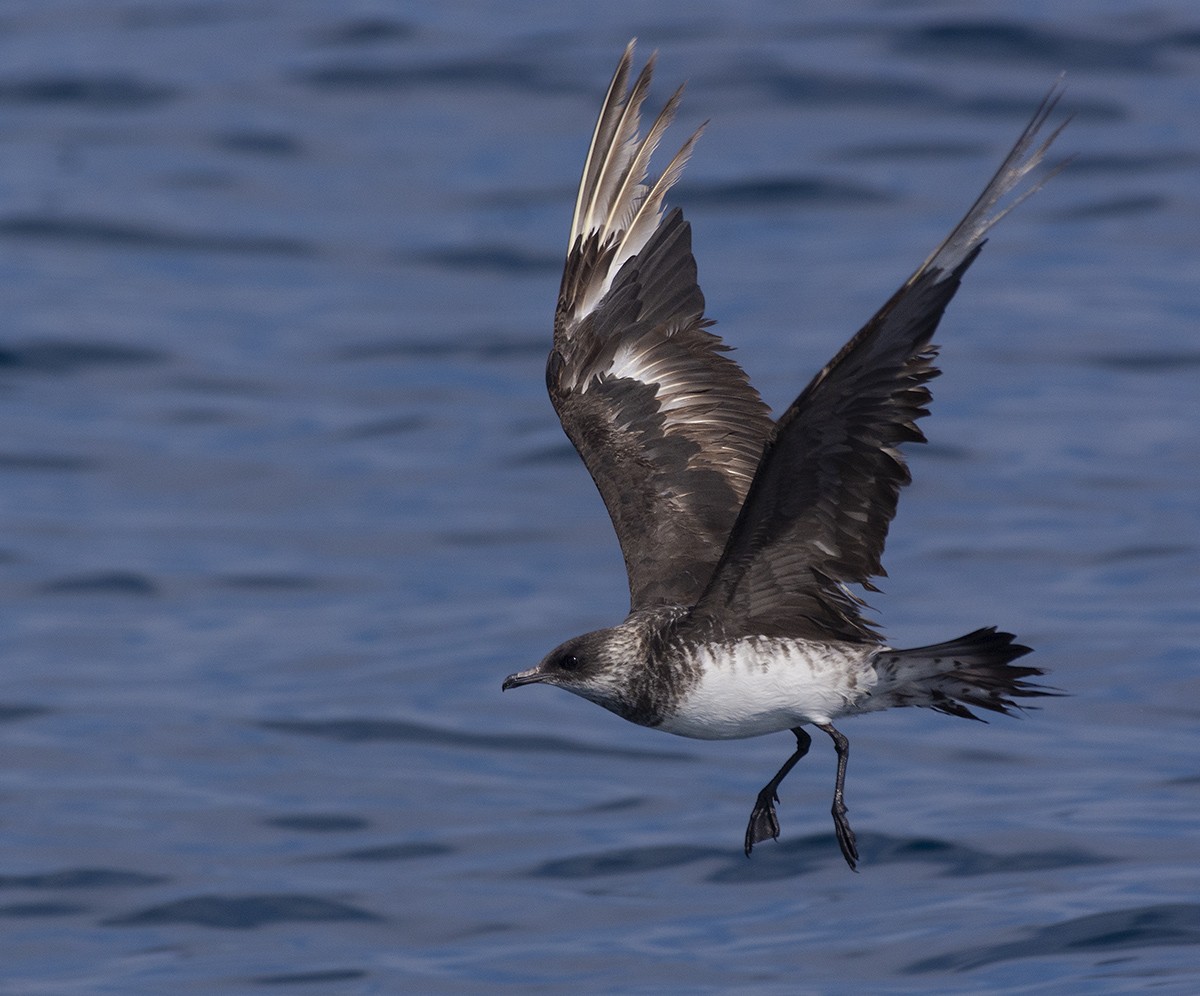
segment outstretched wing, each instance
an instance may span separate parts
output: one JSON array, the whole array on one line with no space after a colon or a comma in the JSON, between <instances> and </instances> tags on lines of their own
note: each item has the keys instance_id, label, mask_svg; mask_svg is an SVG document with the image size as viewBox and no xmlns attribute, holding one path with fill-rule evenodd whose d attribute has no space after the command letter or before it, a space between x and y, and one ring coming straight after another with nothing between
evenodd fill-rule
<instances>
[{"instance_id":1,"label":"outstretched wing","mask_svg":"<svg viewBox=\"0 0 1200 996\"><path fill-rule=\"evenodd\" d=\"M901 488L911 480L899 444L925 441L916 421L926 415L931 396L926 382L939 374L932 336L965 271L976 258L992 225L1042 184L1030 185L1005 208L999 205L1042 160L1065 123L1039 143L1037 137L1060 96L1055 85L984 191L948 237L883 307L837 354L780 418L714 576L692 613L693 625L720 625L728 635L774 634L875 643L879 637L860 614L861 602L844 585L853 582L872 590L870 578L885 574L880 559Z\"/></svg>"},{"instance_id":2,"label":"outstretched wing","mask_svg":"<svg viewBox=\"0 0 1200 996\"><path fill-rule=\"evenodd\" d=\"M547 363L547 388L566 432L584 460L608 508L624 554L633 610L663 604L694 604L712 574L746 494L773 424L767 408L704 317L704 298L697 284L690 229L678 209L663 217L662 198L681 173L700 131L692 135L655 182L645 182L650 157L674 114L682 91L675 92L644 138L639 135L639 112L651 77L653 57L629 90L632 41L621 59L601 111L581 181L555 319L554 344Z\"/></svg>"}]
</instances>

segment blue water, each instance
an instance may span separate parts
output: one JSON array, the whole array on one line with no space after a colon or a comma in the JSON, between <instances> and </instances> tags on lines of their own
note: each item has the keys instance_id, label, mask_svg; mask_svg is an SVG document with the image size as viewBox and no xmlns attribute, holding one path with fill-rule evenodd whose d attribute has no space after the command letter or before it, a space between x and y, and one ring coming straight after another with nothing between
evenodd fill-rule
<instances>
[{"instance_id":1,"label":"blue water","mask_svg":"<svg viewBox=\"0 0 1200 996\"><path fill-rule=\"evenodd\" d=\"M1200 608L1200 129L1200 14L1186 1L1087 4L699 3L330 4L216 0L38 0L0 10L0 425L0 990L17 993L605 991L890 992L1194 992L1200 962ZM713 120L674 199L691 217L708 309L771 405L779 409L919 262L967 207L1060 69L1067 71L1071 167L997 229L941 327L945 371L890 541L879 615L896 644L930 643L991 623L1016 631L1070 697L986 726L910 710L850 721L848 800L863 856L860 875L844 867L828 816L835 758L823 738L783 787L781 840L745 859L739 845L753 796L792 748L787 734L717 745L667 738L546 687L500 696L500 680L566 637L623 617L624 571L604 510L545 399L542 369L575 183L601 92L626 39L662 50L655 102L690 78L676 142L705 117Z\"/></svg>"}]
</instances>

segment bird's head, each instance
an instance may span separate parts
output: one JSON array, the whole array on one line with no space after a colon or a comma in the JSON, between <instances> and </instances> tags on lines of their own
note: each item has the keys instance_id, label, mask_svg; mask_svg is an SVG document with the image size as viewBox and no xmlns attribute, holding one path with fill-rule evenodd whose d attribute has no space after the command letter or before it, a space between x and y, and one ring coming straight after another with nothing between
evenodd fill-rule
<instances>
[{"instance_id":1,"label":"bird's head","mask_svg":"<svg viewBox=\"0 0 1200 996\"><path fill-rule=\"evenodd\" d=\"M617 630L601 630L573 638L556 647L535 667L509 675L503 682L503 690L535 683L555 685L611 710L620 712L624 683L621 676L624 654L620 653L619 640L614 639Z\"/></svg>"}]
</instances>

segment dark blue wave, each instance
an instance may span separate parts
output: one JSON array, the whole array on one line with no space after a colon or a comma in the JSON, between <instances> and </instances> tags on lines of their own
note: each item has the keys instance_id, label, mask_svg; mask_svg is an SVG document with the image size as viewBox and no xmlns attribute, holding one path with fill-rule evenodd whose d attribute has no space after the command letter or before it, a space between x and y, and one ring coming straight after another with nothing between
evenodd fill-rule
<instances>
[{"instance_id":1,"label":"dark blue wave","mask_svg":"<svg viewBox=\"0 0 1200 996\"><path fill-rule=\"evenodd\" d=\"M223 929L252 929L273 924L293 922L321 922L346 921L379 922L384 918L370 912L344 903L301 894L268 894L264 895L234 896L210 895L178 900L105 921L105 926L132 926L186 924Z\"/></svg>"},{"instance_id":2,"label":"dark blue wave","mask_svg":"<svg viewBox=\"0 0 1200 996\"><path fill-rule=\"evenodd\" d=\"M428 428L434 423L428 416L420 415L402 416L364 423L345 429L339 434L339 438L346 440L363 440L401 435Z\"/></svg>"},{"instance_id":3,"label":"dark blue wave","mask_svg":"<svg viewBox=\"0 0 1200 996\"><path fill-rule=\"evenodd\" d=\"M714 206L732 208L771 206L786 204L880 204L892 199L888 194L863 185L842 181L805 177L775 177L716 184L702 184L688 185L679 195L681 202L699 206Z\"/></svg>"},{"instance_id":4,"label":"dark blue wave","mask_svg":"<svg viewBox=\"0 0 1200 996\"><path fill-rule=\"evenodd\" d=\"M40 589L47 594L109 594L143 596L152 596L158 594L159 588L153 581L144 575L132 572L113 571L108 572L64 577L44 584Z\"/></svg>"},{"instance_id":5,"label":"dark blue wave","mask_svg":"<svg viewBox=\"0 0 1200 996\"><path fill-rule=\"evenodd\" d=\"M565 441L528 451L507 462L511 466L540 466L573 463L579 459L578 453L569 442Z\"/></svg>"},{"instance_id":6,"label":"dark blue wave","mask_svg":"<svg viewBox=\"0 0 1200 996\"><path fill-rule=\"evenodd\" d=\"M1072 156L1069 167L1071 175L1094 173L1128 174L1134 178L1152 172L1175 170L1193 170L1200 162L1200 155L1184 150L1164 150L1153 151L1082 153Z\"/></svg>"},{"instance_id":7,"label":"dark blue wave","mask_svg":"<svg viewBox=\"0 0 1200 996\"><path fill-rule=\"evenodd\" d=\"M63 917L83 914L88 912L88 908L77 904L58 902L29 902L0 905L0 917L6 917L14 919Z\"/></svg>"},{"instance_id":8,"label":"dark blue wave","mask_svg":"<svg viewBox=\"0 0 1200 996\"><path fill-rule=\"evenodd\" d=\"M0 888L53 890L60 889L103 889L141 887L161 884L170 880L162 876L112 869L83 867L62 869L55 871L17 875L0 875Z\"/></svg>"},{"instance_id":9,"label":"dark blue wave","mask_svg":"<svg viewBox=\"0 0 1200 996\"><path fill-rule=\"evenodd\" d=\"M549 348L548 334L517 336L510 333L494 331L486 334L470 333L440 338L408 339L364 344L340 349L336 355L339 360L357 362L393 358L432 359L454 358L499 359L544 356Z\"/></svg>"},{"instance_id":10,"label":"dark blue wave","mask_svg":"<svg viewBox=\"0 0 1200 996\"><path fill-rule=\"evenodd\" d=\"M139 109L163 104L176 98L180 92L177 88L164 84L145 81L132 76L120 74L94 75L74 75L45 76L0 81L0 103L40 105L73 105L93 110L122 109Z\"/></svg>"},{"instance_id":11,"label":"dark blue wave","mask_svg":"<svg viewBox=\"0 0 1200 996\"><path fill-rule=\"evenodd\" d=\"M342 814L297 814L298 815L272 817L264 821L266 825L287 829L315 833L326 833L356 831L366 829L370 822L358 816Z\"/></svg>"},{"instance_id":12,"label":"dark blue wave","mask_svg":"<svg viewBox=\"0 0 1200 996\"><path fill-rule=\"evenodd\" d=\"M563 264L562 254L524 251L510 246L472 246L468 247L450 247L425 251L408 257L412 261L455 271L468 271L491 272L502 274L517 274L558 271Z\"/></svg>"},{"instance_id":13,"label":"dark blue wave","mask_svg":"<svg viewBox=\"0 0 1200 996\"><path fill-rule=\"evenodd\" d=\"M126 221L81 217L70 218L46 215L13 215L0 220L0 236L49 240L110 247L116 246L149 250L176 250L206 253L236 253L261 254L300 258L317 255L314 246L296 239L253 235L194 233L164 230Z\"/></svg>"},{"instance_id":14,"label":"dark blue wave","mask_svg":"<svg viewBox=\"0 0 1200 996\"><path fill-rule=\"evenodd\" d=\"M350 90L426 91L447 87L495 90L500 89L541 94L580 87L578 82L567 83L548 72L546 63L532 60L481 57L476 59L446 61L414 66L408 58L402 61L347 60L332 62L324 66L297 73L293 78L306 85L323 89Z\"/></svg>"},{"instance_id":15,"label":"dark blue wave","mask_svg":"<svg viewBox=\"0 0 1200 996\"><path fill-rule=\"evenodd\" d=\"M769 105L796 103L807 105L834 106L856 105L874 107L918 106L926 107L944 104L947 99L943 92L925 84L906 79L847 75L834 73L808 72L762 60L738 63L723 74L722 84L752 88L762 92L761 100Z\"/></svg>"},{"instance_id":16,"label":"dark blue wave","mask_svg":"<svg viewBox=\"0 0 1200 996\"><path fill-rule=\"evenodd\" d=\"M841 158L849 160L891 162L901 160L946 160L978 157L990 154L993 150L991 146L976 142L939 139L931 139L927 141L889 141L852 147L842 151Z\"/></svg>"},{"instance_id":17,"label":"dark blue wave","mask_svg":"<svg viewBox=\"0 0 1200 996\"><path fill-rule=\"evenodd\" d=\"M447 845L421 842L405 842L396 844L368 847L341 852L318 860L369 862L395 862L438 857L454 853L455 849Z\"/></svg>"},{"instance_id":18,"label":"dark blue wave","mask_svg":"<svg viewBox=\"0 0 1200 996\"><path fill-rule=\"evenodd\" d=\"M291 158L300 156L303 151L303 145L299 139L286 133L278 132L240 130L224 132L213 136L212 141L215 146L226 151L261 156L280 158Z\"/></svg>"},{"instance_id":19,"label":"dark blue wave","mask_svg":"<svg viewBox=\"0 0 1200 996\"><path fill-rule=\"evenodd\" d=\"M226 575L215 580L219 586L236 590L294 592L320 589L324 584L320 579L302 575L274 574L247 574L245 575Z\"/></svg>"},{"instance_id":20,"label":"dark blue wave","mask_svg":"<svg viewBox=\"0 0 1200 996\"><path fill-rule=\"evenodd\" d=\"M1170 203L1166 197L1154 194L1129 194L1094 201L1054 212L1056 217L1066 220L1098 220L1110 218L1134 217L1153 214L1167 209Z\"/></svg>"},{"instance_id":21,"label":"dark blue wave","mask_svg":"<svg viewBox=\"0 0 1200 996\"><path fill-rule=\"evenodd\" d=\"M367 971L356 969L332 969L330 970L285 974L257 976L249 980L252 984L264 986L284 986L288 987L316 985L328 983L351 982L367 979L368 975Z\"/></svg>"},{"instance_id":22,"label":"dark blue wave","mask_svg":"<svg viewBox=\"0 0 1200 996\"><path fill-rule=\"evenodd\" d=\"M1200 904L1181 904L1154 905L1104 912L1076 918L1028 932L1024 938L1008 943L968 948L916 961L902 969L909 974L952 971L966 971L1003 961L1050 957L1084 953L1099 954L1158 946L1200 946Z\"/></svg>"},{"instance_id":23,"label":"dark blue wave","mask_svg":"<svg viewBox=\"0 0 1200 996\"><path fill-rule=\"evenodd\" d=\"M49 713L53 711L46 707L33 705L0 705L0 723L13 722Z\"/></svg>"},{"instance_id":24,"label":"dark blue wave","mask_svg":"<svg viewBox=\"0 0 1200 996\"><path fill-rule=\"evenodd\" d=\"M891 38L894 50L911 55L944 56L1001 62L1008 65L1031 63L1056 71L1066 68L1117 71L1147 71L1158 67L1160 40L1130 36L1122 39L1096 37L1058 30L1044 25L995 20L980 20L931 24L896 32Z\"/></svg>"},{"instance_id":25,"label":"dark blue wave","mask_svg":"<svg viewBox=\"0 0 1200 996\"><path fill-rule=\"evenodd\" d=\"M557 859L535 867L529 874L537 877L586 878L645 872L700 862L716 862L718 867L706 877L707 882L736 885L793 878L841 860L833 832L783 839L758 847L748 861L733 834L728 849L686 845L668 845L620 849ZM899 838L863 832L857 838L864 868L900 863L918 863L938 866L946 876L966 877L1015 872L1044 871L1105 862L1104 858L1075 850L1000 854L991 854L946 841L927 838Z\"/></svg>"},{"instance_id":26,"label":"dark blue wave","mask_svg":"<svg viewBox=\"0 0 1200 996\"><path fill-rule=\"evenodd\" d=\"M415 27L404 22L384 17L362 17L351 19L326 27L314 32L310 35L310 42L317 46L358 47L411 39L416 33Z\"/></svg>"},{"instance_id":27,"label":"dark blue wave","mask_svg":"<svg viewBox=\"0 0 1200 996\"><path fill-rule=\"evenodd\" d=\"M29 471L42 472L63 472L74 473L93 469L98 465L92 459L71 455L26 453L28 454L0 454L0 472L8 471L25 472Z\"/></svg>"},{"instance_id":28,"label":"dark blue wave","mask_svg":"<svg viewBox=\"0 0 1200 996\"><path fill-rule=\"evenodd\" d=\"M546 862L535 867L529 874L538 877L562 879L577 879L650 872L687 865L703 861L724 861L730 852L721 849L688 845L661 845L615 850L569 857ZM743 863L747 859L739 854Z\"/></svg>"},{"instance_id":29,"label":"dark blue wave","mask_svg":"<svg viewBox=\"0 0 1200 996\"><path fill-rule=\"evenodd\" d=\"M483 734L445 729L397 720L343 719L339 720L270 720L257 723L260 728L279 732L318 737L351 743L380 742L405 742L472 750L495 750L668 760L687 760L687 755L673 752L657 751L642 751L586 745L560 737L540 735L510 734Z\"/></svg>"},{"instance_id":30,"label":"dark blue wave","mask_svg":"<svg viewBox=\"0 0 1200 996\"><path fill-rule=\"evenodd\" d=\"M0 346L0 369L8 368L38 372L70 373L97 366L120 366L158 363L167 360L167 354L154 349L103 342L63 340L45 340Z\"/></svg>"}]
</instances>

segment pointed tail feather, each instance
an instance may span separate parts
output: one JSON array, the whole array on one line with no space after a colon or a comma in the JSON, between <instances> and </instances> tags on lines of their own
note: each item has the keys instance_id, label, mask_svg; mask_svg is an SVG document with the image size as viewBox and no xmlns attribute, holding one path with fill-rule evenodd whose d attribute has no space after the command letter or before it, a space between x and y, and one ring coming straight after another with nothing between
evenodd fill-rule
<instances>
[{"instance_id":1,"label":"pointed tail feather","mask_svg":"<svg viewBox=\"0 0 1200 996\"><path fill-rule=\"evenodd\" d=\"M924 647L880 652L877 665L889 696L894 704L920 706L964 718L979 719L968 706L1008 715L1022 708L1014 699L1056 695L1062 693L1026 680L1045 673L1041 668L1011 663L1031 652L1031 648L1014 642L1015 636L988 626L947 642Z\"/></svg>"}]
</instances>

